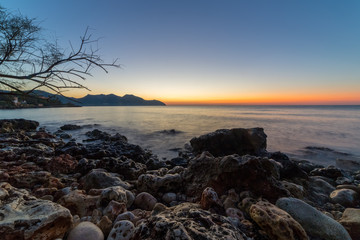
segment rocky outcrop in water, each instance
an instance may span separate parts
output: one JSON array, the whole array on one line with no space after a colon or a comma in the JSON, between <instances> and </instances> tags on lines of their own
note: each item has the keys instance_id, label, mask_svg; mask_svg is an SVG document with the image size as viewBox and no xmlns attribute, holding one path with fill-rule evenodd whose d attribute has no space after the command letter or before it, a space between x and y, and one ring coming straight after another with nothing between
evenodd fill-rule
<instances>
[{"instance_id":1,"label":"rocky outcrop in water","mask_svg":"<svg viewBox=\"0 0 360 240\"><path fill-rule=\"evenodd\" d=\"M128 142L125 136L118 133L109 133L93 129L86 134L87 140L81 143L74 141L66 142L43 129L38 129L38 123L32 121L16 120L0 120L0 236L4 239L127 239L131 240L152 239L240 239L248 240L293 239L327 240L332 239L358 239L360 179L360 171L348 171L333 167L324 167L304 161L296 161L279 152L266 152L266 136L261 128L222 130L200 137L193 141L193 153L183 154L173 161L161 161L149 151Z\"/></svg>"}]
</instances>

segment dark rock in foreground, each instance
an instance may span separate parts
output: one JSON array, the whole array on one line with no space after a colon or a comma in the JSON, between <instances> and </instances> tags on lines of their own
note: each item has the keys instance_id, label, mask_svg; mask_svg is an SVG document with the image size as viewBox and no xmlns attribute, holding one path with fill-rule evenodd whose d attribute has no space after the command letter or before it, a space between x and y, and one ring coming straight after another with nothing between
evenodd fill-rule
<instances>
[{"instance_id":1,"label":"dark rock in foreground","mask_svg":"<svg viewBox=\"0 0 360 240\"><path fill-rule=\"evenodd\" d=\"M244 154L256 155L260 155L266 152L266 135L264 132L263 128L253 128L249 129L239 128L233 129L223 129L194 138L190 142L194 152L198 154L204 151L208 151L215 156L224 156L233 154L246 155Z\"/></svg>"},{"instance_id":2,"label":"dark rock in foreground","mask_svg":"<svg viewBox=\"0 0 360 240\"><path fill-rule=\"evenodd\" d=\"M215 158L208 153L203 153L202 155L191 160L188 167L182 175L186 184L187 182L186 191L187 195L194 196L199 196L204 188L209 187L214 188L216 192L222 194L226 191L232 188L239 191L250 190L258 196L262 196L271 201L275 201L282 196L288 196L289 192L284 188L278 180L280 176L275 162L265 158L250 156L249 155L243 156L233 155Z\"/></svg>"}]
</instances>

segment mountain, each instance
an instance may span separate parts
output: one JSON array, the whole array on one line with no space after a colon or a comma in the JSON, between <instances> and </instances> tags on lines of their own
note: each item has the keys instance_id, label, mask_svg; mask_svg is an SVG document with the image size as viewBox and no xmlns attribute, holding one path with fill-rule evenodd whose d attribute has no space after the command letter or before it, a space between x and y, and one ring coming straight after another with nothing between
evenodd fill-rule
<instances>
[{"instance_id":1,"label":"mountain","mask_svg":"<svg viewBox=\"0 0 360 240\"><path fill-rule=\"evenodd\" d=\"M92 95L88 94L88 95L82 98L80 98L74 99L78 102L83 106L164 106L166 105L162 102L157 100L145 100L142 98L132 95L127 94L122 97L112 94L106 95L102 94L98 95Z\"/></svg>"},{"instance_id":2,"label":"mountain","mask_svg":"<svg viewBox=\"0 0 360 240\"><path fill-rule=\"evenodd\" d=\"M128 94L123 96L123 97L112 94L104 95L105 94L93 95L88 94L84 97L80 98L76 98L66 97L59 95L54 94L39 90L36 90L32 93L40 97L44 97L52 102L60 104L64 104L66 105L70 104L80 106L165 106L166 104L160 101L156 100L145 100L142 98L132 95ZM11 101L13 97L10 97L10 101ZM5 90L1 92L6 92Z\"/></svg>"}]
</instances>

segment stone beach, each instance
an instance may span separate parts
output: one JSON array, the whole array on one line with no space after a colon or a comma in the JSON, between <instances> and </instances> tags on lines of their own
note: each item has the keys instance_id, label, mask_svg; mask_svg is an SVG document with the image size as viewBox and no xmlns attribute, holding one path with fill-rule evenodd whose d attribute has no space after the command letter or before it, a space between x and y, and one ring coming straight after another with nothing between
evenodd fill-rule
<instances>
[{"instance_id":1,"label":"stone beach","mask_svg":"<svg viewBox=\"0 0 360 240\"><path fill-rule=\"evenodd\" d=\"M178 158L161 160L150 151L128 142L127 138L119 133L107 133L96 129L86 133L86 139L81 143L70 137L72 132L82 127L75 125L60 126L56 132L51 133L42 128L38 122L22 119L0 120L0 238L6 240L20 239L115 240L207 239L276 240L303 240L335 240L360 239L360 168L339 169L333 166L326 167L306 161L297 161L280 152L267 152L266 132L261 128L242 129L223 129L191 139L191 149L180 150ZM176 130L163 130L172 133Z\"/></svg>"}]
</instances>

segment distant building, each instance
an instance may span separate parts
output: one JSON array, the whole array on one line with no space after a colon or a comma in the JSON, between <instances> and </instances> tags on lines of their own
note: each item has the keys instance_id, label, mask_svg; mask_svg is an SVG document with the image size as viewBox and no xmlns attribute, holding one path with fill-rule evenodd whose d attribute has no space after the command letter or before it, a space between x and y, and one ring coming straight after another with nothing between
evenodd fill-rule
<instances>
[{"instance_id":1,"label":"distant building","mask_svg":"<svg viewBox=\"0 0 360 240\"><path fill-rule=\"evenodd\" d=\"M15 106L21 105L20 104L18 98L19 97L14 97L13 102Z\"/></svg>"}]
</instances>

